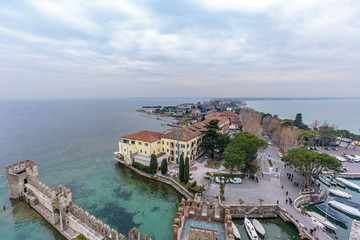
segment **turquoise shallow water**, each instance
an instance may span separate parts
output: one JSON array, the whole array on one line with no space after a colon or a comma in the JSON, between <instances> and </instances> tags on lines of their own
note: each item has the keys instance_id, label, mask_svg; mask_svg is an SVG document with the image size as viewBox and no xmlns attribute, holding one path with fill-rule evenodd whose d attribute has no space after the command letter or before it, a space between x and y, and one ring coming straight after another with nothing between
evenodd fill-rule
<instances>
[{"instance_id":1,"label":"turquoise shallow water","mask_svg":"<svg viewBox=\"0 0 360 240\"><path fill-rule=\"evenodd\" d=\"M113 158L113 152L117 150L117 144L121 136L143 130L164 131L167 127L161 125L160 121L139 116L134 110L144 105L167 105L186 102L196 102L201 100L195 99L122 99L118 100L62 100L0 101L0 206L7 205L6 211L0 211L0 239L9 240L16 239L20 240L65 239L33 210L23 203L10 204L4 166L27 159L30 159L38 163L40 180L52 188L62 184L72 189L74 202L121 233L126 235L131 228L136 227L143 233L150 235L155 240L172 239L172 225L181 196L174 190L166 185L144 179L125 168L116 164ZM276 231L283 231L282 221L273 219L273 225L280 224Z\"/></svg>"},{"instance_id":2,"label":"turquoise shallow water","mask_svg":"<svg viewBox=\"0 0 360 240\"><path fill-rule=\"evenodd\" d=\"M247 105L258 111L273 114L278 114L280 118L285 119L285 118L294 119L297 113L302 113L303 121L308 125L316 119L322 122L326 120L331 124L337 125L339 129L346 129L356 134L360 134L360 99L355 100L293 100L251 101L247 101Z\"/></svg>"}]
</instances>

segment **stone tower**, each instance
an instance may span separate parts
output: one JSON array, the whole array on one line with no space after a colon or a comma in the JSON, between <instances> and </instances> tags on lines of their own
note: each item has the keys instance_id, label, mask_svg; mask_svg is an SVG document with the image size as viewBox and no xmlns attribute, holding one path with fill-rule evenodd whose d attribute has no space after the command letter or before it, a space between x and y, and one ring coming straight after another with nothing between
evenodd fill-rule
<instances>
[{"instance_id":1,"label":"stone tower","mask_svg":"<svg viewBox=\"0 0 360 240\"><path fill-rule=\"evenodd\" d=\"M9 192L10 199L22 199L23 195L26 190L25 185L29 180L30 179L38 180L38 171L37 164L35 163L30 160L25 160L27 161L23 161L18 164L18 163L13 164L6 167L6 174L8 182Z\"/></svg>"}]
</instances>

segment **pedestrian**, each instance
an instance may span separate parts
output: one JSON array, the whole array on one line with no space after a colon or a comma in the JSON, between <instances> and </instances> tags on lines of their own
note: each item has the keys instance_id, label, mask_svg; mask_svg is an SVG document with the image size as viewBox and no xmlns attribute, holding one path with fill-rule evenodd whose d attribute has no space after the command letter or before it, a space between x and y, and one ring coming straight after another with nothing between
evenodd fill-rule
<instances>
[{"instance_id":1,"label":"pedestrian","mask_svg":"<svg viewBox=\"0 0 360 240\"><path fill-rule=\"evenodd\" d=\"M6 208L4 204L3 206L3 210L5 211L5 207Z\"/></svg>"},{"instance_id":2,"label":"pedestrian","mask_svg":"<svg viewBox=\"0 0 360 240\"><path fill-rule=\"evenodd\" d=\"M287 176L289 176L289 173L287 173Z\"/></svg>"},{"instance_id":3,"label":"pedestrian","mask_svg":"<svg viewBox=\"0 0 360 240\"><path fill-rule=\"evenodd\" d=\"M279 200L277 200L277 204L279 204Z\"/></svg>"},{"instance_id":4,"label":"pedestrian","mask_svg":"<svg viewBox=\"0 0 360 240\"><path fill-rule=\"evenodd\" d=\"M289 204L292 204L292 200L293 199L289 198Z\"/></svg>"},{"instance_id":5,"label":"pedestrian","mask_svg":"<svg viewBox=\"0 0 360 240\"><path fill-rule=\"evenodd\" d=\"M284 166L286 169L286 164Z\"/></svg>"},{"instance_id":6,"label":"pedestrian","mask_svg":"<svg viewBox=\"0 0 360 240\"><path fill-rule=\"evenodd\" d=\"M296 186L296 182L294 182L294 186Z\"/></svg>"},{"instance_id":7,"label":"pedestrian","mask_svg":"<svg viewBox=\"0 0 360 240\"><path fill-rule=\"evenodd\" d=\"M291 183L293 179L294 178L291 178Z\"/></svg>"},{"instance_id":8,"label":"pedestrian","mask_svg":"<svg viewBox=\"0 0 360 240\"><path fill-rule=\"evenodd\" d=\"M317 231L316 227L313 229L315 235L316 229Z\"/></svg>"},{"instance_id":9,"label":"pedestrian","mask_svg":"<svg viewBox=\"0 0 360 240\"><path fill-rule=\"evenodd\" d=\"M284 184L282 184L281 188L283 189L284 188Z\"/></svg>"},{"instance_id":10,"label":"pedestrian","mask_svg":"<svg viewBox=\"0 0 360 240\"><path fill-rule=\"evenodd\" d=\"M288 191L286 191L286 196L288 196Z\"/></svg>"},{"instance_id":11,"label":"pedestrian","mask_svg":"<svg viewBox=\"0 0 360 240\"><path fill-rule=\"evenodd\" d=\"M311 236L313 233L313 229L310 229Z\"/></svg>"},{"instance_id":12,"label":"pedestrian","mask_svg":"<svg viewBox=\"0 0 360 240\"><path fill-rule=\"evenodd\" d=\"M259 178L256 178L257 184L259 182L258 179Z\"/></svg>"},{"instance_id":13,"label":"pedestrian","mask_svg":"<svg viewBox=\"0 0 360 240\"><path fill-rule=\"evenodd\" d=\"M292 179L294 177L293 173L292 175Z\"/></svg>"},{"instance_id":14,"label":"pedestrian","mask_svg":"<svg viewBox=\"0 0 360 240\"><path fill-rule=\"evenodd\" d=\"M285 199L286 205L288 203L288 199Z\"/></svg>"}]
</instances>

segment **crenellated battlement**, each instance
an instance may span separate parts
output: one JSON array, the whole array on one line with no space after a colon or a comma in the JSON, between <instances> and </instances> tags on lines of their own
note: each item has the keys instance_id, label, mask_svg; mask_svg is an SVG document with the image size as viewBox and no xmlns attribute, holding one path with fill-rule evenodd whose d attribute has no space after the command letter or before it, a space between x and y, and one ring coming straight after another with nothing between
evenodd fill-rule
<instances>
[{"instance_id":1,"label":"crenellated battlement","mask_svg":"<svg viewBox=\"0 0 360 240\"><path fill-rule=\"evenodd\" d=\"M31 160L27 160L5 167L7 175L10 199L22 199L32 206L36 210L61 233L68 239L72 239L73 236L69 236L65 233L68 227L71 231L85 236L88 240L126 240L126 237L115 230L72 202L72 190L62 185L58 185L57 191L53 188L51 188L38 180L38 173L37 164ZM129 231L129 239L140 240L140 231L135 228ZM151 238L143 233L142 240L151 240Z\"/></svg>"}]
</instances>

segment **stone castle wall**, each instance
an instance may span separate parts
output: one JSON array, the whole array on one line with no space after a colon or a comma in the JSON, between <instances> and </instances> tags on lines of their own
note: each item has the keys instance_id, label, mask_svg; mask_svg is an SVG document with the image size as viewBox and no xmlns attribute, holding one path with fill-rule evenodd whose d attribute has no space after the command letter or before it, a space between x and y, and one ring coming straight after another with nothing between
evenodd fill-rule
<instances>
[{"instance_id":1,"label":"stone castle wall","mask_svg":"<svg viewBox=\"0 0 360 240\"><path fill-rule=\"evenodd\" d=\"M61 233L68 239L72 239L75 237L68 234L69 232L82 235L91 240L126 240L126 237L115 230L72 202L72 191L64 186L58 185L58 191L45 185L45 184L39 181L37 165L29 159L6 167L6 171L9 189L9 194L11 199L23 199L37 211ZM128 236L130 240L140 240L140 231L135 228L129 231ZM141 235L143 240L151 240L151 238L145 234Z\"/></svg>"}]
</instances>

